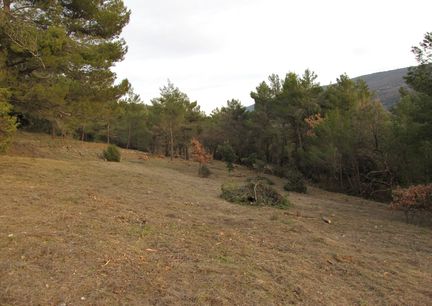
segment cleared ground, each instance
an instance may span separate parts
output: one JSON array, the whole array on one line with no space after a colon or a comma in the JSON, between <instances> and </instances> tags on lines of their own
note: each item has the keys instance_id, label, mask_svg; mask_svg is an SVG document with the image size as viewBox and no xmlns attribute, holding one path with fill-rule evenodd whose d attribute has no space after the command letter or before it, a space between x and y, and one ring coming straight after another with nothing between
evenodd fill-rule
<instances>
[{"instance_id":1,"label":"cleared ground","mask_svg":"<svg viewBox=\"0 0 432 306\"><path fill-rule=\"evenodd\" d=\"M215 175L207 179L198 178L196 163L177 160L173 162L158 158L142 161L138 152L125 151L122 163L108 163L97 158L104 145L55 140L40 135L20 134L9 155L0 157L0 305L316 305L432 305L432 229L404 223L403 217L398 213L389 211L386 205L311 188L306 195L291 193L288 198L295 205L289 210L247 207L229 203L219 198L221 183L231 180L242 181L255 174L244 169L238 169L229 177L222 163L214 162L209 166ZM272 177L281 191L282 181ZM331 219L331 224L323 223L322 216Z\"/></svg>"}]
</instances>

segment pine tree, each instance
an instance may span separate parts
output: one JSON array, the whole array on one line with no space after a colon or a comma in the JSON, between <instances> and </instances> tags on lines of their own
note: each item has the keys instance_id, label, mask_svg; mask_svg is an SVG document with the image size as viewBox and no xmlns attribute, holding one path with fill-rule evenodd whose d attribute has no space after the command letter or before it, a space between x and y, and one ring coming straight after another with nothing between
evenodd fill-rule
<instances>
[{"instance_id":1,"label":"pine tree","mask_svg":"<svg viewBox=\"0 0 432 306\"><path fill-rule=\"evenodd\" d=\"M172 161L174 157L174 148L181 133L181 129L186 120L188 113L193 112L200 113L199 108L196 102L191 102L186 94L182 92L169 81L168 84L161 89L159 97L152 100L152 113L157 114L155 119L157 122L156 124L162 132L168 141L168 153Z\"/></svg>"},{"instance_id":2,"label":"pine tree","mask_svg":"<svg viewBox=\"0 0 432 306\"><path fill-rule=\"evenodd\" d=\"M29 117L48 121L54 129L64 130L74 122L74 117L82 116L80 108L81 102L94 103L105 106L105 102L115 101L128 90L128 84L114 85L115 75L110 69L114 63L122 60L126 52L125 42L119 38L122 28L128 23L130 13L124 6L123 1L119 0L98 1L94 0L88 1L75 0L69 1L45 1L11 0L4 1L0 16L0 44L5 56L6 69L8 78L8 89L11 93L10 101L16 111ZM86 112L96 109L88 108Z\"/></svg>"},{"instance_id":3,"label":"pine tree","mask_svg":"<svg viewBox=\"0 0 432 306\"><path fill-rule=\"evenodd\" d=\"M406 79L407 84L411 87L412 91L402 91L402 96L401 101L397 104L393 110L394 117L392 150L393 163L399 174L399 179L401 183L405 185L428 182L432 181L432 70L432 31L425 34L423 41L417 46L412 48L419 65L410 69Z\"/></svg>"}]
</instances>

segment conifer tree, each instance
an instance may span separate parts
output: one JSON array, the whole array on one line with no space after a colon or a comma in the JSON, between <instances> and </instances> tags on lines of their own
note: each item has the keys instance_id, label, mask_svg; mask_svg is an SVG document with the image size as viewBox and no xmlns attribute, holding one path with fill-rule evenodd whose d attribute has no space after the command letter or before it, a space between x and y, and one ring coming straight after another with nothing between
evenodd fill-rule
<instances>
[{"instance_id":1,"label":"conifer tree","mask_svg":"<svg viewBox=\"0 0 432 306\"><path fill-rule=\"evenodd\" d=\"M405 185L416 183L430 182L432 179L432 72L432 31L425 34L423 41L417 46L412 49L419 65L410 69L406 79L407 84L411 87L412 91L402 91L402 96L401 101L393 108L394 117L393 124L394 122L392 141L392 157L395 168L399 175L400 182Z\"/></svg>"},{"instance_id":2,"label":"conifer tree","mask_svg":"<svg viewBox=\"0 0 432 306\"><path fill-rule=\"evenodd\" d=\"M167 152L172 161L174 157L174 148L176 144L178 144L179 135L181 135L182 126L187 122L187 118L193 113L200 114L199 107L196 102L191 102L186 94L182 92L169 81L167 85L161 88L159 97L152 100L152 111L155 115L156 113L155 124L162 132L167 140L168 148Z\"/></svg>"},{"instance_id":3,"label":"conifer tree","mask_svg":"<svg viewBox=\"0 0 432 306\"><path fill-rule=\"evenodd\" d=\"M130 13L121 0L98 1L94 0L86 1L77 0L47 1L9 0L1 2L2 8L0 12L0 46L5 55L5 67L7 74L8 89L11 94L9 99L15 110L29 117L48 121L53 128L65 129L67 123L72 124L74 116L80 116L80 109L75 105L85 100L89 103L97 103L105 107L105 102L116 100L128 90L128 83L123 82L119 85L114 85L115 75L110 69L114 63L122 60L126 52L125 42L118 37L129 20Z\"/></svg>"}]
</instances>

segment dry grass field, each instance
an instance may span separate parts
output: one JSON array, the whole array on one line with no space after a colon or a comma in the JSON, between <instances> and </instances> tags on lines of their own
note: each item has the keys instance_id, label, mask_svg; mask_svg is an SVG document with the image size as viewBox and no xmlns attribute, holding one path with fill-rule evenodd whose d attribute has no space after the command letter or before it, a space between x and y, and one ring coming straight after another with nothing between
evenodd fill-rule
<instances>
[{"instance_id":1,"label":"dry grass field","mask_svg":"<svg viewBox=\"0 0 432 306\"><path fill-rule=\"evenodd\" d=\"M96 156L106 146L66 140L53 140L44 135L20 134L9 154L0 157L0 305L314 305L432 305L432 227L406 224L402 215L388 210L386 205L311 188L306 195L290 193L289 198L294 206L288 210L249 207L228 203L219 197L221 184L230 180L241 181L255 174L240 167L229 177L222 163L214 162L210 165L213 175L207 179L197 177L197 163L156 158L145 161L138 159L142 153L124 150L122 163L107 163ZM283 181L272 177L281 193ZM323 216L332 220L331 225L322 221Z\"/></svg>"}]
</instances>

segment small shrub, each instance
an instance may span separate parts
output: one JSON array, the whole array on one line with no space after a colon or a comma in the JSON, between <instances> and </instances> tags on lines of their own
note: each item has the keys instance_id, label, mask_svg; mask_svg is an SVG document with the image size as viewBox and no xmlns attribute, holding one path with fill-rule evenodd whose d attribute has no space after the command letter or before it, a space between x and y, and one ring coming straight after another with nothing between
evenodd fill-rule
<instances>
[{"instance_id":1,"label":"small shrub","mask_svg":"<svg viewBox=\"0 0 432 306\"><path fill-rule=\"evenodd\" d=\"M420 211L432 213L432 183L427 185L420 185L412 186L408 188L398 188L392 191L393 200L390 206L391 209L400 210L404 212L406 217L407 222L414 217L415 214Z\"/></svg>"},{"instance_id":2,"label":"small shrub","mask_svg":"<svg viewBox=\"0 0 432 306\"><path fill-rule=\"evenodd\" d=\"M222 160L226 162L226 167L227 165L228 172L230 172L234 170L234 165L233 163L237 160L237 156L232 146L227 142L226 141L223 145L219 145L217 149L217 153L220 157L221 155Z\"/></svg>"},{"instance_id":3,"label":"small shrub","mask_svg":"<svg viewBox=\"0 0 432 306\"><path fill-rule=\"evenodd\" d=\"M303 176L301 172L294 167L292 166L281 166L279 167L275 167L273 170L274 175L287 179L287 183L283 186L286 191L291 191L301 193L306 193L307 190L306 183Z\"/></svg>"},{"instance_id":4,"label":"small shrub","mask_svg":"<svg viewBox=\"0 0 432 306\"><path fill-rule=\"evenodd\" d=\"M255 153L253 153L248 156L249 157L241 158L240 160L241 164L242 164L251 169L253 169L255 164L257 160L257 154Z\"/></svg>"},{"instance_id":5,"label":"small shrub","mask_svg":"<svg viewBox=\"0 0 432 306\"><path fill-rule=\"evenodd\" d=\"M287 191L291 191L301 193L306 193L307 189L305 181L303 175L298 171L293 170L288 172L287 172L285 177L287 180L286 184L284 185L284 189Z\"/></svg>"},{"instance_id":6,"label":"small shrub","mask_svg":"<svg viewBox=\"0 0 432 306\"><path fill-rule=\"evenodd\" d=\"M273 166L272 170L272 174L279 177L285 177L285 173L287 168L279 166Z\"/></svg>"},{"instance_id":7,"label":"small shrub","mask_svg":"<svg viewBox=\"0 0 432 306\"><path fill-rule=\"evenodd\" d=\"M199 168L199 169L198 173L200 177L206 178L210 176L211 174L211 172L207 165L201 165Z\"/></svg>"},{"instance_id":8,"label":"small shrub","mask_svg":"<svg viewBox=\"0 0 432 306\"><path fill-rule=\"evenodd\" d=\"M230 202L242 204L246 205L259 206L270 206L280 208L288 208L290 205L288 199L283 196L270 186L257 182L259 183L249 183L241 185L235 184L226 184L222 185L222 192L221 197L226 200Z\"/></svg>"},{"instance_id":9,"label":"small shrub","mask_svg":"<svg viewBox=\"0 0 432 306\"><path fill-rule=\"evenodd\" d=\"M292 169L295 169L294 166L285 165L283 166L274 166L272 170L274 175L283 178L285 178L289 176L291 172L295 171L297 171Z\"/></svg>"},{"instance_id":10,"label":"small shrub","mask_svg":"<svg viewBox=\"0 0 432 306\"><path fill-rule=\"evenodd\" d=\"M269 165L264 161L262 160L256 159L253 165L253 169L259 173L261 173L272 174L272 170L271 170Z\"/></svg>"},{"instance_id":11,"label":"small shrub","mask_svg":"<svg viewBox=\"0 0 432 306\"><path fill-rule=\"evenodd\" d=\"M114 162L120 162L121 158L121 153L117 146L113 145L109 145L106 150L103 151L103 156L107 161Z\"/></svg>"}]
</instances>

